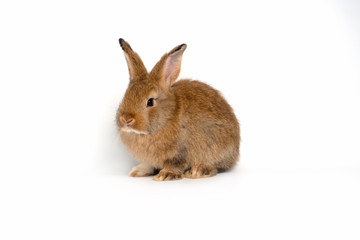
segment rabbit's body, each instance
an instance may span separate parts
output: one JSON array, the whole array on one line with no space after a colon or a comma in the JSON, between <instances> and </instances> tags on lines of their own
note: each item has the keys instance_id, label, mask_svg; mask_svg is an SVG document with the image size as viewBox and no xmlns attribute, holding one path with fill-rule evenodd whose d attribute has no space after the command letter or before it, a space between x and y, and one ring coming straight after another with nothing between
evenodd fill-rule
<instances>
[{"instance_id":1,"label":"rabbit's body","mask_svg":"<svg viewBox=\"0 0 360 240\"><path fill-rule=\"evenodd\" d=\"M156 169L162 169L153 179L157 180L166 180L179 179L184 176L193 178L213 176L220 169L228 169L234 166L239 156L240 131L238 122L230 106L217 90L204 83L190 80L180 80L172 84L176 80L178 73L172 76L173 69L168 70L168 68L180 63L184 45L179 46L163 57L150 73L146 75L142 72L136 76L133 69L142 70L142 63L133 64L131 58L138 60L137 56L126 42L120 40L128 62L131 81L123 101L119 108L117 115L117 120L120 130L120 135L123 142L140 164L134 168L130 174L132 176L145 176L154 174ZM177 59L171 59L174 55ZM170 79L167 83L164 79ZM147 99L146 108L144 105Z\"/></svg>"}]
</instances>

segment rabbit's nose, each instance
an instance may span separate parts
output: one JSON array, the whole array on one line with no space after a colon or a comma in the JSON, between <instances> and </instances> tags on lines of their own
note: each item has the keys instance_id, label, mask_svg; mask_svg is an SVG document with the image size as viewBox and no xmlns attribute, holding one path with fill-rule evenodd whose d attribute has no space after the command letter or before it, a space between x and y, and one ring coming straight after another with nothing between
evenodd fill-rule
<instances>
[{"instance_id":1,"label":"rabbit's nose","mask_svg":"<svg viewBox=\"0 0 360 240\"><path fill-rule=\"evenodd\" d=\"M123 117L120 117L120 121L125 125L130 126L134 124L135 120L136 119L131 118L127 119Z\"/></svg>"},{"instance_id":2,"label":"rabbit's nose","mask_svg":"<svg viewBox=\"0 0 360 240\"><path fill-rule=\"evenodd\" d=\"M129 126L133 125L135 121L134 119L130 119L126 121L126 125Z\"/></svg>"}]
</instances>

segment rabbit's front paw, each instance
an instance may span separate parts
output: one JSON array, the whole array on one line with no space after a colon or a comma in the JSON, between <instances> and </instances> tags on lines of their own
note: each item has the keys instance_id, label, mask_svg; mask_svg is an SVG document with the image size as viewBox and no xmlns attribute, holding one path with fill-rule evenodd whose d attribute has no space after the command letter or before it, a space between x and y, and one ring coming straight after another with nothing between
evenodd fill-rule
<instances>
[{"instance_id":1,"label":"rabbit's front paw","mask_svg":"<svg viewBox=\"0 0 360 240\"><path fill-rule=\"evenodd\" d=\"M183 178L183 174L179 174L166 170L162 169L158 174L153 177L153 180L160 181L175 180L179 180Z\"/></svg>"},{"instance_id":2,"label":"rabbit's front paw","mask_svg":"<svg viewBox=\"0 0 360 240\"><path fill-rule=\"evenodd\" d=\"M150 176L154 174L154 168L152 166L145 164L142 163L134 167L131 171L129 175L133 177L141 177Z\"/></svg>"}]
</instances>

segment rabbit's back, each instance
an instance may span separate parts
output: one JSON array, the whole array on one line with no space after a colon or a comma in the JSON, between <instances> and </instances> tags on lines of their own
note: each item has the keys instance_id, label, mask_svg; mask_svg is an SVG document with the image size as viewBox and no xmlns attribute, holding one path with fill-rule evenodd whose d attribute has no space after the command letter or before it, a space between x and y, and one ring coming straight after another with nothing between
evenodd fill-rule
<instances>
[{"instance_id":1,"label":"rabbit's back","mask_svg":"<svg viewBox=\"0 0 360 240\"><path fill-rule=\"evenodd\" d=\"M183 142L187 151L187 159L194 164L198 162L205 162L218 168L225 169L231 168L237 160L239 155L240 133L239 124L231 107L218 91L206 84L198 81L186 80L178 80L172 87L178 105L180 110L180 115L179 120L183 138Z\"/></svg>"}]
</instances>

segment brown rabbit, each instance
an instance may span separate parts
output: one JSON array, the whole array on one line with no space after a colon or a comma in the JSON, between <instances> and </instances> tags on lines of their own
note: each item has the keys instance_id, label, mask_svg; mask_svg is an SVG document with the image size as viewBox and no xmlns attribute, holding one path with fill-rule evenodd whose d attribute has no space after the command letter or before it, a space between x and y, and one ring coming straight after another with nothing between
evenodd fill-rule
<instances>
[{"instance_id":1,"label":"brown rabbit","mask_svg":"<svg viewBox=\"0 0 360 240\"><path fill-rule=\"evenodd\" d=\"M118 109L116 119L122 141L128 148L131 153L140 163L132 169L129 176L140 177L154 175L153 179L159 181L181 179L185 176L189 178L200 178L213 176L217 174L218 170L232 169L239 157L240 131L238 122L230 106L217 90L204 83L187 79L176 81L180 72L182 56L187 45L183 44L176 47L162 57L149 74L141 59L124 39L118 39L124 52L128 66L130 81L124 97Z\"/></svg>"}]
</instances>

